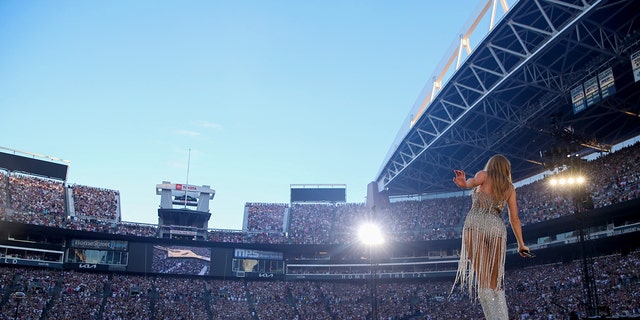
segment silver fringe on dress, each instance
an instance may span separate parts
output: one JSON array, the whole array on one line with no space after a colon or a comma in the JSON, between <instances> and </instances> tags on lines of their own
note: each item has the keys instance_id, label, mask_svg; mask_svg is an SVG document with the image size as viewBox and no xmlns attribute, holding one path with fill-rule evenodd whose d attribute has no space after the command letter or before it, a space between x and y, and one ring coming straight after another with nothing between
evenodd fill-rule
<instances>
[{"instance_id":1,"label":"silver fringe on dress","mask_svg":"<svg viewBox=\"0 0 640 320\"><path fill-rule=\"evenodd\" d=\"M459 282L461 290L467 289L470 297L473 301L477 298L480 289L491 289L491 275L497 272L497 285L495 291L503 290L505 260L506 256L506 241L507 235L504 221L499 216L505 205L505 201L495 201L490 195L476 190L472 190L472 207L468 213L464 223L463 232L463 237L458 268L452 291Z\"/></svg>"}]
</instances>

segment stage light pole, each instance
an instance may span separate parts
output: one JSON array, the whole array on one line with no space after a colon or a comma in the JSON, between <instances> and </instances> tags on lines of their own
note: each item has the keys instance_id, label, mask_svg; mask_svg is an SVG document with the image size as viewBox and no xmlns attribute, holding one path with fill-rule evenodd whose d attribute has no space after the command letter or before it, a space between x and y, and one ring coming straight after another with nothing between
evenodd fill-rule
<instances>
[{"instance_id":1,"label":"stage light pole","mask_svg":"<svg viewBox=\"0 0 640 320\"><path fill-rule=\"evenodd\" d=\"M372 223L366 223L360 227L358 235L360 240L366 247L368 251L368 255L370 270L370 278L371 312L371 320L378 320L377 278L377 265L374 261L373 256L373 246L378 247L384 243L384 238L378 226Z\"/></svg>"},{"instance_id":2,"label":"stage light pole","mask_svg":"<svg viewBox=\"0 0 640 320\"><path fill-rule=\"evenodd\" d=\"M555 188L569 190L574 209L574 215L578 222L578 232L582 267L583 281L583 288L585 296L585 302L587 310L587 315L590 317L596 316L599 302L598 301L597 291L593 268L593 264L590 253L587 246L588 235L586 233L586 224L584 215L584 211L593 209L593 203L586 189L586 180L582 175L569 176L562 178L551 178L550 185Z\"/></svg>"}]
</instances>

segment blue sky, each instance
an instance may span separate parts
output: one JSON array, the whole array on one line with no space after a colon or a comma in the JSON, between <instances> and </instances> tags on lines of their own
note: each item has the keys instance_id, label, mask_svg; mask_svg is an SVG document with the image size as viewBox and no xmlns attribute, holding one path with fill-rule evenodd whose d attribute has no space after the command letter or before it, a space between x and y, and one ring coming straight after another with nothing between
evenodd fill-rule
<instances>
[{"instance_id":1,"label":"blue sky","mask_svg":"<svg viewBox=\"0 0 640 320\"><path fill-rule=\"evenodd\" d=\"M162 182L185 183L190 148L189 184L210 185L217 193L211 204L210 228L241 229L245 202L288 202L290 184L347 184L347 202L365 202L366 185L374 180L391 145L423 87L453 41L476 10L479 2L466 0L432 1L35 1L5 0L0 1L0 146L70 160L68 182L121 191L122 220L156 224L160 198L155 193L155 185Z\"/></svg>"}]
</instances>

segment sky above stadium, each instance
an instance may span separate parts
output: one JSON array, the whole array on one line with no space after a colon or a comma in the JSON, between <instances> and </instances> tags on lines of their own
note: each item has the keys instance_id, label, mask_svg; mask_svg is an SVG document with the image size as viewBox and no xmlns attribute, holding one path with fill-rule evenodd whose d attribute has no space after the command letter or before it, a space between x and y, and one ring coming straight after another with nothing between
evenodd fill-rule
<instances>
[{"instance_id":1,"label":"sky above stadium","mask_svg":"<svg viewBox=\"0 0 640 320\"><path fill-rule=\"evenodd\" d=\"M154 186L165 181L209 186L217 192L211 204L210 228L241 229L246 202L289 203L290 184L346 184L348 202L365 202L367 184L374 180L397 134L425 84L463 28L478 8L479 1L460 0L436 1L104 1L0 1L0 146L69 160L68 183L120 190L123 221L157 223L160 200Z\"/></svg>"}]
</instances>

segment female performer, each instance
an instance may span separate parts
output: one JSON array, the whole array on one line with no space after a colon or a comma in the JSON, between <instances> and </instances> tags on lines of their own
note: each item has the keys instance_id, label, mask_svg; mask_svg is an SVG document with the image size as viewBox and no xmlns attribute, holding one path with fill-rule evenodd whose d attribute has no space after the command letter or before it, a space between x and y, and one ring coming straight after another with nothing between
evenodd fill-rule
<instances>
[{"instance_id":1,"label":"female performer","mask_svg":"<svg viewBox=\"0 0 640 320\"><path fill-rule=\"evenodd\" d=\"M500 215L506 204L508 208L510 224L517 241L519 254L524 258L530 249L524 245L520 220L518 215L515 188L512 183L511 172L511 165L508 159L502 155L495 155L487 161L484 170L479 171L473 178L466 179L464 171L454 169L455 177L453 181L459 188L472 188L472 206L467 215L463 226L462 243L460 254L460 260L454 285L460 282L461 288L468 287L470 298L476 294L481 303L485 317L489 320L501 320L508 319L508 311L503 287L506 250L506 228Z\"/></svg>"}]
</instances>

